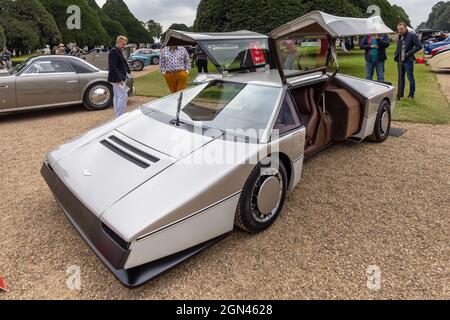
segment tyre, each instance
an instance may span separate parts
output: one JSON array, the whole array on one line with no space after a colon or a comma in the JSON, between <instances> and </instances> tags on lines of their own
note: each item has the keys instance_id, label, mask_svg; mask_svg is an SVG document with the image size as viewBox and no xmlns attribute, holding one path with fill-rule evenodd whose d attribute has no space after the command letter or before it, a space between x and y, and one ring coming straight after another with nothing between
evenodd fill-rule
<instances>
[{"instance_id":1,"label":"tyre","mask_svg":"<svg viewBox=\"0 0 450 320\"><path fill-rule=\"evenodd\" d=\"M153 57L151 61L152 65L158 65L159 63L159 59L160 61L159 57Z\"/></svg>"},{"instance_id":2,"label":"tyre","mask_svg":"<svg viewBox=\"0 0 450 320\"><path fill-rule=\"evenodd\" d=\"M250 175L243 189L236 213L235 221L235 225L245 231L253 234L261 232L267 229L273 224L280 214L284 206L288 186L286 169L280 161L279 165L274 166L261 164L257 165Z\"/></svg>"},{"instance_id":3,"label":"tyre","mask_svg":"<svg viewBox=\"0 0 450 320\"><path fill-rule=\"evenodd\" d=\"M132 64L134 71L142 71L144 68L144 64L143 62L139 60L136 60L132 62Z\"/></svg>"},{"instance_id":4,"label":"tyre","mask_svg":"<svg viewBox=\"0 0 450 320\"><path fill-rule=\"evenodd\" d=\"M113 97L112 87L107 83L95 83L88 88L85 93L83 101L85 107L89 110L94 111L103 110L108 108L112 105Z\"/></svg>"},{"instance_id":5,"label":"tyre","mask_svg":"<svg viewBox=\"0 0 450 320\"><path fill-rule=\"evenodd\" d=\"M390 104L388 101L383 101L380 106L377 114L375 126L373 134L369 138L370 141L377 143L382 143L386 141L390 134L392 118Z\"/></svg>"}]
</instances>

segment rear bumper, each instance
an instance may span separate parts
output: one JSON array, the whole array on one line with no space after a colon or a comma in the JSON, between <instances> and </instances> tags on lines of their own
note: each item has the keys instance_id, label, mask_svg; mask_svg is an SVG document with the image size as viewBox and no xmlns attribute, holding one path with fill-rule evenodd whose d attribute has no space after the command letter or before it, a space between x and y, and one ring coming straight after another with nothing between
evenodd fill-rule
<instances>
[{"instance_id":1,"label":"rear bumper","mask_svg":"<svg viewBox=\"0 0 450 320\"><path fill-rule=\"evenodd\" d=\"M105 265L123 285L132 288L138 287L155 278L213 245L227 236L226 234L170 256L136 267L132 269L124 270L125 264L131 251L130 244L118 239L114 240L106 231L101 221L80 201L76 197L67 187L47 163L46 161L42 168L41 173L44 179L50 188L56 200L65 213L71 223L94 252Z\"/></svg>"}]
</instances>

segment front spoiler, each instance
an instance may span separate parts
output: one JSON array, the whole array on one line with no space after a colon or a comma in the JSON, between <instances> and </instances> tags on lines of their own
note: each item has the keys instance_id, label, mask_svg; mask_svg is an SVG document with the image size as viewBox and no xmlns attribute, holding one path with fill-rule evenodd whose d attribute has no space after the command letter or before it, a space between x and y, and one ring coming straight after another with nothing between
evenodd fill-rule
<instances>
[{"instance_id":1,"label":"front spoiler","mask_svg":"<svg viewBox=\"0 0 450 320\"><path fill-rule=\"evenodd\" d=\"M58 203L71 223L98 257L123 285L132 288L138 287L155 278L206 249L225 238L228 233L186 250L150 263L136 267L132 269L124 270L125 263L131 251L130 244L120 244L113 239L105 230L101 221L79 200L75 196L61 180L48 164L46 161L41 170L41 174L51 190Z\"/></svg>"}]
</instances>

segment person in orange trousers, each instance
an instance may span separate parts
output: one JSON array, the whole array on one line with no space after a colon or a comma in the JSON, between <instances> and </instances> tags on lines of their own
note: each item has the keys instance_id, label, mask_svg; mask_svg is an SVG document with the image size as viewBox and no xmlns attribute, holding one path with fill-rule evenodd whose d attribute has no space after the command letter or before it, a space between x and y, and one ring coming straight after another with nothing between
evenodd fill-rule
<instances>
[{"instance_id":1,"label":"person in orange trousers","mask_svg":"<svg viewBox=\"0 0 450 320\"><path fill-rule=\"evenodd\" d=\"M161 51L160 62L160 71L164 76L167 84L171 93L173 93L184 90L187 86L188 76L191 69L190 59L188 51L184 47L178 46L167 46Z\"/></svg>"}]
</instances>

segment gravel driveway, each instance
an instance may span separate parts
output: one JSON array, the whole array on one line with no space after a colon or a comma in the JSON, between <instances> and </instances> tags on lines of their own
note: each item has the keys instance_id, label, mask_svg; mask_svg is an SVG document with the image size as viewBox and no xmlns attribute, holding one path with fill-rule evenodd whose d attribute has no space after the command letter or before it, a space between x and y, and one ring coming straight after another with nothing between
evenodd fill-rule
<instances>
[{"instance_id":1,"label":"gravel driveway","mask_svg":"<svg viewBox=\"0 0 450 320\"><path fill-rule=\"evenodd\" d=\"M41 164L47 151L112 117L112 111L87 112L81 106L63 109L33 112L21 115L0 116L1 161L0 174L0 273L10 286L10 293L0 293L0 299L187 299L191 298L220 299L309 299L324 298L429 299L450 299L450 208L450 125L395 124L409 130L403 138L390 138L384 145L343 143L333 147L305 163L303 181L288 197L286 209L273 227L264 233L252 237L238 230L219 244L154 281L134 290L125 289L107 270L69 224L40 175ZM71 291L66 286L66 269L73 265L81 266L81 291ZM373 265L381 270L381 290L372 290L367 287L367 268ZM134 97L131 102L135 106L143 102L144 98Z\"/></svg>"}]
</instances>

